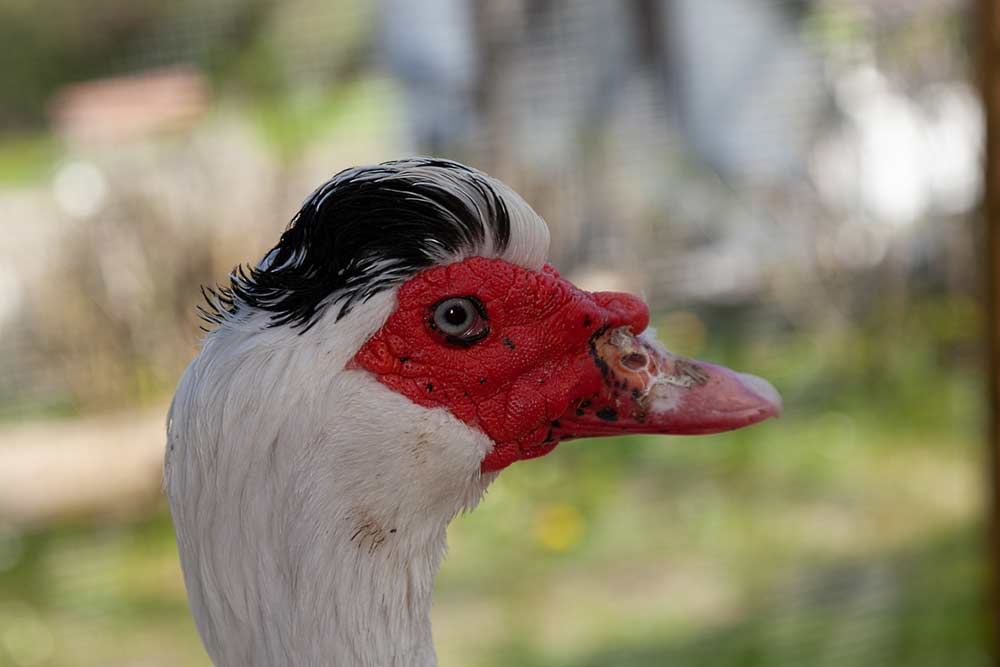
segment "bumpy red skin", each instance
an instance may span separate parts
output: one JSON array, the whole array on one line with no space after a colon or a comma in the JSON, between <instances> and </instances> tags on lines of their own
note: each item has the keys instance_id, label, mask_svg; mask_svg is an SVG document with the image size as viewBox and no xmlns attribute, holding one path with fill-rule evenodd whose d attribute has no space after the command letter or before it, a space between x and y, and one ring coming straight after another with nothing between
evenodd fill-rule
<instances>
[{"instance_id":1,"label":"bumpy red skin","mask_svg":"<svg viewBox=\"0 0 1000 667\"><path fill-rule=\"evenodd\" d=\"M604 383L599 369L591 355L589 343L596 332L627 325L636 335L648 327L648 308L640 299L624 293L591 293L576 288L548 265L539 273L500 260L475 257L449 265L425 270L400 287L397 308L383 327L358 351L355 361L389 387L425 407L444 407L459 419L485 433L495 444L480 466L483 472L498 471L519 460L542 456L557 446L558 418L581 401L598 394ZM431 308L444 298L474 295L485 305L490 334L468 348L450 344L431 326Z\"/></svg>"}]
</instances>

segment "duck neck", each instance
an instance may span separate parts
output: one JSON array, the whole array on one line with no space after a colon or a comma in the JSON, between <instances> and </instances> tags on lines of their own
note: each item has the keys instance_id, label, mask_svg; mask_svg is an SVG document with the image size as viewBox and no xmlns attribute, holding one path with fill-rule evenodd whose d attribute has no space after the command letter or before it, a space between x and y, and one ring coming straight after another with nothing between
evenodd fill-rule
<instances>
[{"instance_id":1,"label":"duck neck","mask_svg":"<svg viewBox=\"0 0 1000 667\"><path fill-rule=\"evenodd\" d=\"M431 630L430 614L433 585L445 551L447 520L423 526L405 526L373 516L347 512L337 517L332 531L316 530L309 520L293 521L271 545L257 545L210 559L217 564L208 580L216 579L213 589L205 586L208 569L201 569L202 580L189 589L197 624L216 667L329 667L339 665L406 667L433 667L436 663Z\"/></svg>"},{"instance_id":2,"label":"duck neck","mask_svg":"<svg viewBox=\"0 0 1000 667\"><path fill-rule=\"evenodd\" d=\"M488 438L442 410L423 409L363 371L324 372L325 368L343 368L349 360L318 347L335 336L294 339L294 344L263 346L254 336L279 336L277 328L262 333L225 332L212 338L181 380L168 420L168 449L164 472L186 585L199 632L216 667L326 667L334 665L425 667L435 664L430 621L431 591L445 551L447 525L457 512L474 508L497 473L480 474L480 464L493 445ZM246 391L261 386L283 388L279 393Z\"/></svg>"},{"instance_id":3,"label":"duck neck","mask_svg":"<svg viewBox=\"0 0 1000 667\"><path fill-rule=\"evenodd\" d=\"M404 667L431 667L436 664L430 617L433 586L445 551L447 521L441 520L426 526L403 526L368 515L348 515L341 522L349 527L330 542L304 554L298 568L300 575L294 584L294 626L286 630L291 643L289 665L362 665Z\"/></svg>"}]
</instances>

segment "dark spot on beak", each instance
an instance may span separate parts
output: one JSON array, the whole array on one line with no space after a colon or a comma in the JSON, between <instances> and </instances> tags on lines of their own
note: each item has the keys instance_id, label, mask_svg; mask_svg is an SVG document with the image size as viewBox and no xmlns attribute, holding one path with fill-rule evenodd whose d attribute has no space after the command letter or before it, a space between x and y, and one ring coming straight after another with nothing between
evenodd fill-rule
<instances>
[{"instance_id":1,"label":"dark spot on beak","mask_svg":"<svg viewBox=\"0 0 1000 667\"><path fill-rule=\"evenodd\" d=\"M515 345L509 338L505 337L502 340L503 344L512 350L516 349Z\"/></svg>"},{"instance_id":2,"label":"dark spot on beak","mask_svg":"<svg viewBox=\"0 0 1000 667\"><path fill-rule=\"evenodd\" d=\"M679 358L674 361L674 372L679 375L683 375L689 377L696 385L703 386L709 381L709 374L698 364L687 359Z\"/></svg>"},{"instance_id":3,"label":"dark spot on beak","mask_svg":"<svg viewBox=\"0 0 1000 667\"><path fill-rule=\"evenodd\" d=\"M606 383L609 377L610 371L609 367L606 361L600 357L595 352L593 356L594 362L600 371L600 372Z\"/></svg>"},{"instance_id":4,"label":"dark spot on beak","mask_svg":"<svg viewBox=\"0 0 1000 667\"><path fill-rule=\"evenodd\" d=\"M607 363L598 353L596 346L598 340L607 330L609 326L605 325L595 331L591 336L588 342L589 347L588 352L593 359L595 364L600 371L603 379L608 383L610 370Z\"/></svg>"},{"instance_id":5,"label":"dark spot on beak","mask_svg":"<svg viewBox=\"0 0 1000 667\"><path fill-rule=\"evenodd\" d=\"M596 416L602 420L612 422L617 421L618 417L618 413L614 408L606 407L602 408L596 412Z\"/></svg>"}]
</instances>

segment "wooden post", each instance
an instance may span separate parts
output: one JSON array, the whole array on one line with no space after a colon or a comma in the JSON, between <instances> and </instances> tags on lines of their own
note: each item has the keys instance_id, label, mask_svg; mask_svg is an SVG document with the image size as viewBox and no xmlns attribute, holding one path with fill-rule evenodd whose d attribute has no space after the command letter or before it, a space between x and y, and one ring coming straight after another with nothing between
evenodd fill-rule
<instances>
[{"instance_id":1,"label":"wooden post","mask_svg":"<svg viewBox=\"0 0 1000 667\"><path fill-rule=\"evenodd\" d=\"M977 32L978 52L978 72L986 122L984 191L982 217L983 221L986 285L987 351L989 436L990 492L990 534L989 538L991 574L990 627L992 631L994 661L1000 663L1000 377L1000 308L997 303L1000 296L1000 0L978 0Z\"/></svg>"}]
</instances>

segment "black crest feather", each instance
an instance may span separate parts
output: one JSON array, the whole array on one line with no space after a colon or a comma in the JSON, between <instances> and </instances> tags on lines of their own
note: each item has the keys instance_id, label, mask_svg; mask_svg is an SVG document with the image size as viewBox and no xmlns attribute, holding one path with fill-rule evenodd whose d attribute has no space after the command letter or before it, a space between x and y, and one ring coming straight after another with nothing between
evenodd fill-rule
<instances>
[{"instance_id":1,"label":"black crest feather","mask_svg":"<svg viewBox=\"0 0 1000 667\"><path fill-rule=\"evenodd\" d=\"M510 217L504 198L487 175L461 164L443 159L417 158L343 170L311 194L259 266L237 266L231 274L228 287L202 288L207 305L199 308L204 320L217 325L246 307L270 312L270 326L289 325L308 330L326 307L338 307L338 321L357 304L435 264L440 258L480 248L491 238L494 251L502 252L510 241Z\"/></svg>"}]
</instances>

